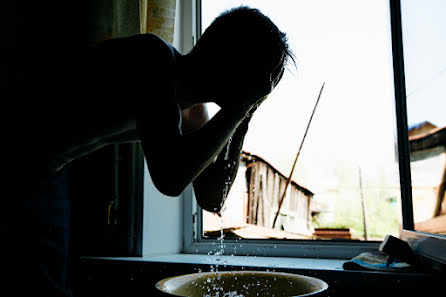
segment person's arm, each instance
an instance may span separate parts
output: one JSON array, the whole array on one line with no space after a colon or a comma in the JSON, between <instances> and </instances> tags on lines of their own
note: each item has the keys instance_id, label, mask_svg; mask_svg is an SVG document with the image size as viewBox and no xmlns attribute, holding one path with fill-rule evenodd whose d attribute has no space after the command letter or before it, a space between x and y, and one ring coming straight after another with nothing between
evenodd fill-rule
<instances>
[{"instance_id":1,"label":"person's arm","mask_svg":"<svg viewBox=\"0 0 446 297\"><path fill-rule=\"evenodd\" d=\"M214 212L219 212L231 188L234 180L237 174L244 138L248 128L248 123L250 118L245 118L223 149L215 159L215 162L211 163L193 182L195 196L199 204L203 209ZM182 129L183 133L191 133L201 128L205 123L209 121L209 117L205 104L198 104L182 111Z\"/></svg>"},{"instance_id":2,"label":"person's arm","mask_svg":"<svg viewBox=\"0 0 446 297\"><path fill-rule=\"evenodd\" d=\"M211 212L219 213L230 191L238 171L242 149L246 133L247 133L251 117L258 107L268 96L264 96L252 107L227 143L225 148L219 154L215 162L206 168L193 182L194 190L196 199L201 208Z\"/></svg>"},{"instance_id":3,"label":"person's arm","mask_svg":"<svg viewBox=\"0 0 446 297\"><path fill-rule=\"evenodd\" d=\"M201 208L211 212L219 212L231 188L239 167L240 157L245 136L248 129L248 125L250 118L246 117L243 121L237 128L235 132L227 143L224 149L219 154L215 162L206 168L193 182L194 190L196 199Z\"/></svg>"},{"instance_id":4,"label":"person's arm","mask_svg":"<svg viewBox=\"0 0 446 297\"><path fill-rule=\"evenodd\" d=\"M221 207L231 188L234 180L237 174L244 137L247 131L249 118L245 118L245 120L239 125L234 134L223 149L215 159L215 162L211 163L193 182L194 190L196 198L199 204L203 209L214 212L220 211ZM205 104L198 104L182 111L182 130L185 134L194 132L202 127L205 123L209 121L209 116Z\"/></svg>"},{"instance_id":5,"label":"person's arm","mask_svg":"<svg viewBox=\"0 0 446 297\"><path fill-rule=\"evenodd\" d=\"M181 121L179 107L175 106L166 107L170 112L165 111L160 119L160 111L154 111L153 115L142 114L142 108L138 109L137 126L139 136L153 182L160 192L169 196L177 196L205 170L215 159L225 147L229 139L246 116L252 106L246 105L239 105L222 108L215 116L200 129L190 134L183 135L181 131Z\"/></svg>"},{"instance_id":6,"label":"person's arm","mask_svg":"<svg viewBox=\"0 0 446 297\"><path fill-rule=\"evenodd\" d=\"M206 124L209 120L209 116L206 105L205 103L201 103L192 106L182 111L182 125L181 129L183 134L188 134L193 132L199 129Z\"/></svg>"},{"instance_id":7,"label":"person's arm","mask_svg":"<svg viewBox=\"0 0 446 297\"><path fill-rule=\"evenodd\" d=\"M172 87L169 83L169 79L162 78L162 73L158 73L157 79L161 84L157 85L157 94L153 94L152 102L157 103L158 108L153 108L151 114L147 113L145 106L137 106L137 127L138 133L154 185L164 194L170 196L177 196L205 170L212 164L226 146L229 140L234 134L239 126L257 107L271 91L269 76L264 81L257 79L246 85L242 90L234 91L234 96L219 101L220 111L200 129L188 134L183 134L181 130L181 112L173 94L168 95ZM243 135L247 132L242 129L235 136L233 148L239 150L233 155L239 157ZM217 194L220 189L214 189L216 193L211 197L200 196L200 201L210 200L209 205L220 204L223 198ZM210 211L215 211L216 207L211 207ZM213 190L209 188L203 194ZM224 187L224 181L219 188ZM209 178L216 175L209 174Z\"/></svg>"}]
</instances>

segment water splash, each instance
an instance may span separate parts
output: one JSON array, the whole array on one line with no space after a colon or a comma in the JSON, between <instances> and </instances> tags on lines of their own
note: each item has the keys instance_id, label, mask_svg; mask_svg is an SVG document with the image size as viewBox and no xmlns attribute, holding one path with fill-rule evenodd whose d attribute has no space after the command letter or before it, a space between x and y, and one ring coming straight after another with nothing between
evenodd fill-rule
<instances>
[{"instance_id":1,"label":"water splash","mask_svg":"<svg viewBox=\"0 0 446 297\"><path fill-rule=\"evenodd\" d=\"M226 162L229 158L230 146L232 142L232 138L231 136L228 140L227 144L226 149L224 160L226 160Z\"/></svg>"},{"instance_id":2,"label":"water splash","mask_svg":"<svg viewBox=\"0 0 446 297\"><path fill-rule=\"evenodd\" d=\"M230 162L228 162L225 168L228 172L227 176L226 174L226 179L223 190L223 197L222 202L223 204L226 199L228 194L231 182L231 168L237 163L234 161ZM224 160L226 161L230 161L229 160L230 147L232 142L232 137L230 137L227 143Z\"/></svg>"},{"instance_id":3,"label":"water splash","mask_svg":"<svg viewBox=\"0 0 446 297\"><path fill-rule=\"evenodd\" d=\"M221 295L220 292L215 292L215 295L205 294L204 297L246 297L242 294L238 294L237 291L233 291L229 292L223 292Z\"/></svg>"}]
</instances>

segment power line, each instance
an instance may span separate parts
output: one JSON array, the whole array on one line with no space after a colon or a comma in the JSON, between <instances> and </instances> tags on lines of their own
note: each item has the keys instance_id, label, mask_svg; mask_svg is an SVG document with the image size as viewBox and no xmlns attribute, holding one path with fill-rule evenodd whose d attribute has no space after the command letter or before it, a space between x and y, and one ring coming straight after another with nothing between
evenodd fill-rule
<instances>
[{"instance_id":1,"label":"power line","mask_svg":"<svg viewBox=\"0 0 446 297\"><path fill-rule=\"evenodd\" d=\"M414 94L425 88L428 85L434 81L439 79L443 75L446 73L446 66L436 73L429 79L425 81L409 93L408 93L406 97L412 96Z\"/></svg>"}]
</instances>

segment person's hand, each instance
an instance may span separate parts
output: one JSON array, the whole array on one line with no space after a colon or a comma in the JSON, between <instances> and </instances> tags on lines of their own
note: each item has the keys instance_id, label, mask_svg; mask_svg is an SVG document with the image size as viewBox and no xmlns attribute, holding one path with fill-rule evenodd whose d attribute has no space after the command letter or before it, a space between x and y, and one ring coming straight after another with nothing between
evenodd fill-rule
<instances>
[{"instance_id":1,"label":"person's hand","mask_svg":"<svg viewBox=\"0 0 446 297\"><path fill-rule=\"evenodd\" d=\"M260 76L256 75L258 76L245 77L238 83L233 85L231 97L220 100L219 104L221 108L228 108L240 110L248 115L252 115L252 114L258 107L267 97L272 90L271 78L268 76Z\"/></svg>"},{"instance_id":2,"label":"person's hand","mask_svg":"<svg viewBox=\"0 0 446 297\"><path fill-rule=\"evenodd\" d=\"M249 110L254 110L266 99L267 95L271 93L272 89L271 81L271 77L268 75L257 76L255 75L245 79L243 91L239 94L242 101L249 106Z\"/></svg>"},{"instance_id":3,"label":"person's hand","mask_svg":"<svg viewBox=\"0 0 446 297\"><path fill-rule=\"evenodd\" d=\"M261 98L253 105L251 107L246 113L246 117L251 117L258 108L263 101L265 101L268 96L269 95L265 95L265 96Z\"/></svg>"}]
</instances>

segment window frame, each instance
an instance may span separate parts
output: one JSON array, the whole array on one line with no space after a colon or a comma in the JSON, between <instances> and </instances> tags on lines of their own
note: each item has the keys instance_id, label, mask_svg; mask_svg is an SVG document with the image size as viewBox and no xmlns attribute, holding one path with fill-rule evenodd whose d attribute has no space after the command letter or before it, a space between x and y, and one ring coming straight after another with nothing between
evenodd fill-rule
<instances>
[{"instance_id":1,"label":"window frame","mask_svg":"<svg viewBox=\"0 0 446 297\"><path fill-rule=\"evenodd\" d=\"M395 96L397 115L398 154L400 169L400 181L402 208L402 230L400 235L401 239L407 241L417 255L420 262L435 269L445 271L446 267L446 236L432 234L415 230L414 222L412 196L410 158L409 152L408 129L406 98L406 90L402 28L401 5L401 0L389 0L390 8L392 40L392 48L394 68Z\"/></svg>"},{"instance_id":2,"label":"window frame","mask_svg":"<svg viewBox=\"0 0 446 297\"><path fill-rule=\"evenodd\" d=\"M303 240L284 240L240 239L226 238L223 243L224 255L269 257L268 256L288 257L311 258L334 259L349 259L363 252L378 249L380 242L369 241L367 242L351 240L347 241L341 240L337 241ZM221 251L221 242L217 239L209 239L201 237L202 231L202 221L201 210L197 204L194 195L192 187L190 185L183 194L183 208L184 212L183 221L184 230L183 253L192 254L213 254L217 251Z\"/></svg>"},{"instance_id":3,"label":"window frame","mask_svg":"<svg viewBox=\"0 0 446 297\"><path fill-rule=\"evenodd\" d=\"M349 259L363 252L379 249L380 242L376 241L342 240L301 240L247 239L237 239L225 238L223 244L225 255L246 256L268 256L314 258L345 259ZM192 186L190 186L183 192L183 253L190 254L213 254L217 251L221 251L221 242L217 239L202 238L202 212L195 199ZM184 13L182 23L185 27L191 28L192 38L183 35L183 40L192 40L195 42L201 35L201 0L190 0L192 13L186 17ZM185 46L181 49L184 51L190 50L189 46Z\"/></svg>"},{"instance_id":4,"label":"window frame","mask_svg":"<svg viewBox=\"0 0 446 297\"><path fill-rule=\"evenodd\" d=\"M402 227L400 238L407 241L416 253L420 261L431 267L444 271L446 266L446 254L442 251L446 250L446 236L430 234L414 230L411 180L407 123L407 113L402 34L401 9L400 0L389 0L389 12L393 61L397 146L400 180ZM324 241L318 240L268 240L234 239L226 238L223 243L224 254L240 256L265 256L298 257L341 259L349 259L363 252L378 249L380 242L347 240ZM183 254L211 254L221 248L219 240L202 238L202 212L195 199L192 185L183 192ZM182 27L183 37L182 51L188 51L201 35L201 0L187 0L183 5ZM188 10L188 13L184 13L184 9ZM192 36L187 37L189 31Z\"/></svg>"}]
</instances>

